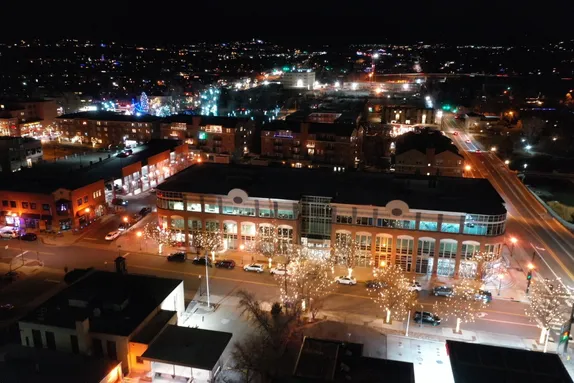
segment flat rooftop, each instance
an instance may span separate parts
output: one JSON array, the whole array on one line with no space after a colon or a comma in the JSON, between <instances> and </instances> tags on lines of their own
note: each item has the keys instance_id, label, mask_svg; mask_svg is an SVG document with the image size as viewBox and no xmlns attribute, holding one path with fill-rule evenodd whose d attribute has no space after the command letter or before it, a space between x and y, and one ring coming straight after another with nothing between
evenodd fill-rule
<instances>
[{"instance_id":1,"label":"flat rooftop","mask_svg":"<svg viewBox=\"0 0 574 383\"><path fill-rule=\"evenodd\" d=\"M362 344L319 339L306 337L301 347L294 372L294 381L333 382L351 382L370 383L374 382L397 383L414 383L414 369L411 363L366 357L362 357Z\"/></svg>"},{"instance_id":2,"label":"flat rooftop","mask_svg":"<svg viewBox=\"0 0 574 383\"><path fill-rule=\"evenodd\" d=\"M525 383L572 383L573 381L558 355L551 353L546 353L517 349L461 342L447 340L447 347L455 383L512 383L516 382Z\"/></svg>"},{"instance_id":3,"label":"flat rooftop","mask_svg":"<svg viewBox=\"0 0 574 383\"><path fill-rule=\"evenodd\" d=\"M141 357L145 359L175 365L201 369L212 371L218 361L225 350L232 337L232 333L169 325L151 344Z\"/></svg>"},{"instance_id":4,"label":"flat rooftop","mask_svg":"<svg viewBox=\"0 0 574 383\"><path fill-rule=\"evenodd\" d=\"M108 111L88 111L84 112L81 112L62 115L56 118L60 120L65 119L81 119L90 120L107 121L130 122L155 122L161 120L161 118L152 115L146 114L138 116L139 115L127 115L119 113Z\"/></svg>"},{"instance_id":5,"label":"flat rooftop","mask_svg":"<svg viewBox=\"0 0 574 383\"><path fill-rule=\"evenodd\" d=\"M166 298L183 280L144 275L128 274L93 270L84 277L58 293L21 319L20 322L25 322L74 329L77 321L82 321L89 319L90 332L110 334L121 336L130 335Z\"/></svg>"},{"instance_id":6,"label":"flat rooftop","mask_svg":"<svg viewBox=\"0 0 574 383\"><path fill-rule=\"evenodd\" d=\"M10 344L0 347L0 379L2 383L79 383L100 383L112 370L118 366L119 362L50 350L27 347L20 345Z\"/></svg>"},{"instance_id":7,"label":"flat rooftop","mask_svg":"<svg viewBox=\"0 0 574 383\"><path fill-rule=\"evenodd\" d=\"M203 163L195 165L173 176L156 188L161 191L186 192L200 194L227 195L234 188L243 189L250 197L282 199L297 201L303 196L313 196L330 197L332 203L383 206L393 200L402 200L412 209L492 215L505 214L504 201L487 179L451 177L432 177L408 175L372 173L348 171L344 172L335 172L330 169L299 169L288 167L269 167Z\"/></svg>"},{"instance_id":8,"label":"flat rooftop","mask_svg":"<svg viewBox=\"0 0 574 383\"><path fill-rule=\"evenodd\" d=\"M2 190L7 190L23 192L50 193L60 188L64 188L72 190L102 180L106 181L121 177L122 168L137 162L141 160L142 166L147 164L147 158L167 150L172 150L179 145L178 141L172 140L153 140L146 144L136 147L133 154L125 158L118 158L114 152L108 153L94 152L80 158L71 156L67 159L39 163L31 168L23 168L21 171L0 176L0 181L2 185ZM98 161L101 156L102 162Z\"/></svg>"}]
</instances>

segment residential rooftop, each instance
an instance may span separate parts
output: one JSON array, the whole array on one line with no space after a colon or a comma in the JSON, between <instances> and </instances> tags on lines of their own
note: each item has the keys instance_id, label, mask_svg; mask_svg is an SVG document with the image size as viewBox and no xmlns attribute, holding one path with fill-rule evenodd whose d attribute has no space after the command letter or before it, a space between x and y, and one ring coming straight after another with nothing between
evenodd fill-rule
<instances>
[{"instance_id":1,"label":"residential rooftop","mask_svg":"<svg viewBox=\"0 0 574 383\"><path fill-rule=\"evenodd\" d=\"M449 151L457 155L463 160L463 156L459 154L457 147L453 143L451 139L444 135L439 131L426 128L418 131L405 133L399 136L396 143L396 155L401 154L413 149L425 154L426 154L427 149L434 149L436 154L443 153L441 152Z\"/></svg>"},{"instance_id":2,"label":"residential rooftop","mask_svg":"<svg viewBox=\"0 0 574 383\"><path fill-rule=\"evenodd\" d=\"M553 353L545 353L526 350L447 340L447 348L455 383L508 383L512 382L531 383L572 383L573 381L558 355Z\"/></svg>"},{"instance_id":3,"label":"residential rooftop","mask_svg":"<svg viewBox=\"0 0 574 383\"><path fill-rule=\"evenodd\" d=\"M193 124L196 120L198 125L220 125L225 128L235 128L238 124L242 123L246 123L250 120L248 118L234 117L216 116L194 115L179 114L166 117L162 119L162 123L170 123L177 122L189 124Z\"/></svg>"},{"instance_id":4,"label":"residential rooftop","mask_svg":"<svg viewBox=\"0 0 574 383\"><path fill-rule=\"evenodd\" d=\"M266 167L203 163L191 167L173 176L157 187L158 191L186 192L200 194L227 195L232 189L238 188L243 190L251 197L280 199L298 201L303 196L315 196L330 197L332 203L379 206L386 206L389 201L402 200L412 209L474 214L497 215L506 213L503 200L487 179L452 177L432 177L411 175L371 173L350 171L344 172L335 172L330 169L299 169L288 167Z\"/></svg>"},{"instance_id":5,"label":"residential rooftop","mask_svg":"<svg viewBox=\"0 0 574 383\"><path fill-rule=\"evenodd\" d=\"M41 349L12 344L8 344L0 347L0 379L2 383L79 383L100 383L115 368L119 367L119 362L45 349Z\"/></svg>"},{"instance_id":6,"label":"residential rooftop","mask_svg":"<svg viewBox=\"0 0 574 383\"><path fill-rule=\"evenodd\" d=\"M177 325L168 325L151 344L142 355L142 358L152 361L164 362L170 364L212 371L218 361L225 350L232 337L231 333L194 328L175 326Z\"/></svg>"},{"instance_id":7,"label":"residential rooftop","mask_svg":"<svg viewBox=\"0 0 574 383\"><path fill-rule=\"evenodd\" d=\"M305 124L308 126L308 134L329 134L344 137L351 137L356 128L356 125L343 123L309 123L294 121L287 121L277 120L264 124L261 131L290 131L294 133L302 133L302 125Z\"/></svg>"},{"instance_id":8,"label":"residential rooftop","mask_svg":"<svg viewBox=\"0 0 574 383\"><path fill-rule=\"evenodd\" d=\"M179 279L162 278L148 275L122 274L111 272L93 270L77 281L52 297L20 320L22 322L34 323L58 327L74 329L77 322L89 319L89 326L90 332L127 336L131 334L160 304L183 281Z\"/></svg>"}]
</instances>

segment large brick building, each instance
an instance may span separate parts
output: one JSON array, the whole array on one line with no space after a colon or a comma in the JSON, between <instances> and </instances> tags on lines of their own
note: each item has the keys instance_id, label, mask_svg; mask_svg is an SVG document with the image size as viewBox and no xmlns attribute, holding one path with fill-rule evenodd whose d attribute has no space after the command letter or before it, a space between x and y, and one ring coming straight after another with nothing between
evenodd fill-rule
<instances>
[{"instance_id":1,"label":"large brick building","mask_svg":"<svg viewBox=\"0 0 574 383\"><path fill-rule=\"evenodd\" d=\"M453 276L463 272L467 275L476 272L477 262L472 258L479 252L500 253L503 245L506 226L506 211L502 199L487 179L424 177L356 172L337 172L327 170L262 167L248 167L212 164L198 164L174 176L158 187L157 198L158 222L160 226L173 230L183 243L191 243L189 233L196 229L223 231L226 249L250 248L259 233L264 233L272 225L276 226L281 240L308 246L324 256L330 256L329 250L336 241L354 238L364 251L357 263L362 266L380 265L383 261L399 265L407 272Z\"/></svg>"},{"instance_id":2,"label":"large brick building","mask_svg":"<svg viewBox=\"0 0 574 383\"><path fill-rule=\"evenodd\" d=\"M41 133L43 129L47 128L55 123L58 107L55 101L51 100L30 100L26 101L0 103L0 135L17 137L26 136L35 136Z\"/></svg>"}]
</instances>

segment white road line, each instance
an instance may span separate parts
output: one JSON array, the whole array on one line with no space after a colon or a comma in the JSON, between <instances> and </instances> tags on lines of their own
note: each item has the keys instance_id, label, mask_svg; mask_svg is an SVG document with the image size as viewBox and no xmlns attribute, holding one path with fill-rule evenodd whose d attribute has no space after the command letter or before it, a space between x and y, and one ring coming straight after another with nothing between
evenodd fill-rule
<instances>
[{"instance_id":1,"label":"white road line","mask_svg":"<svg viewBox=\"0 0 574 383\"><path fill-rule=\"evenodd\" d=\"M99 240L97 238L89 237L85 237L81 239L92 240Z\"/></svg>"},{"instance_id":2,"label":"white road line","mask_svg":"<svg viewBox=\"0 0 574 383\"><path fill-rule=\"evenodd\" d=\"M125 258L127 258L128 255L132 253L129 252L127 253L126 253L122 256Z\"/></svg>"}]
</instances>

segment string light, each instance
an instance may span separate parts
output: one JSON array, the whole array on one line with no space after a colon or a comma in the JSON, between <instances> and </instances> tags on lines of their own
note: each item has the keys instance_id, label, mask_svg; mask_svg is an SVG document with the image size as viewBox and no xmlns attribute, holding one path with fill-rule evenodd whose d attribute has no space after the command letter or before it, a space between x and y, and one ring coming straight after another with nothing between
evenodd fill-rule
<instances>
[{"instance_id":1,"label":"string light","mask_svg":"<svg viewBox=\"0 0 574 383\"><path fill-rule=\"evenodd\" d=\"M360 243L353 239L351 235L339 235L338 233L333 249L333 254L338 263L341 263L345 265L348 271L348 277L351 277L353 271L357 264L359 259L368 257L368 253L360 248Z\"/></svg>"},{"instance_id":2,"label":"string light","mask_svg":"<svg viewBox=\"0 0 574 383\"><path fill-rule=\"evenodd\" d=\"M196 249L199 254L202 250L208 253L214 252L218 252L224 249L224 243L223 236L220 230L192 230L189 235L190 242L190 246Z\"/></svg>"},{"instance_id":3,"label":"string light","mask_svg":"<svg viewBox=\"0 0 574 383\"><path fill-rule=\"evenodd\" d=\"M451 296L436 301L433 305L433 309L434 313L449 319L456 319L456 333L460 332L460 327L461 323L467 323L475 321L478 313L486 309L486 301L481 297L479 288L480 282L471 279L463 278L453 286L453 292Z\"/></svg>"},{"instance_id":4,"label":"string light","mask_svg":"<svg viewBox=\"0 0 574 383\"><path fill-rule=\"evenodd\" d=\"M407 317L408 313L414 306L416 302L416 293L409 290L412 283L407 277L402 269L396 265L389 265L384 268L373 268L373 276L372 287L368 287L368 294L374 302L385 314L385 322L388 323L392 320L403 320Z\"/></svg>"},{"instance_id":5,"label":"string light","mask_svg":"<svg viewBox=\"0 0 574 383\"><path fill-rule=\"evenodd\" d=\"M171 246L177 243L174 233L166 229L163 229L156 224L152 223L148 223L144 228L143 232L143 236L145 239L149 239L155 242L159 245L164 245Z\"/></svg>"}]
</instances>

